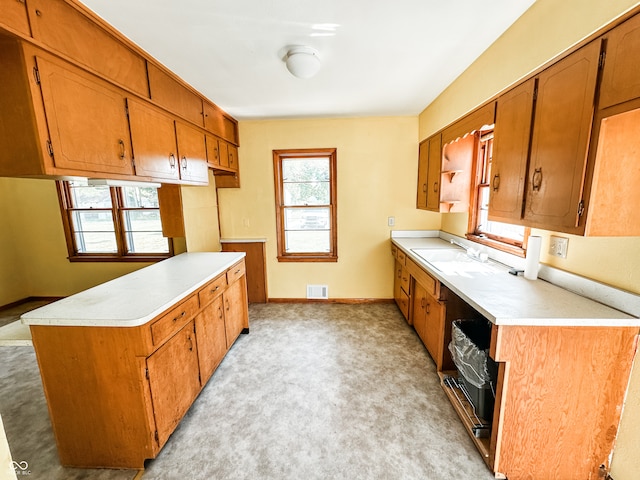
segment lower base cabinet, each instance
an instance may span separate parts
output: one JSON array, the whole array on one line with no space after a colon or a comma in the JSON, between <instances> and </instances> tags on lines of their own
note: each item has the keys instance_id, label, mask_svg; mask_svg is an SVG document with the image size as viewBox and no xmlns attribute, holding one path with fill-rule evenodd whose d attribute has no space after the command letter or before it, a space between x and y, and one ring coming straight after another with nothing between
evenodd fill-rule
<instances>
[{"instance_id":1,"label":"lower base cabinet","mask_svg":"<svg viewBox=\"0 0 640 480\"><path fill-rule=\"evenodd\" d=\"M249 329L245 268L244 259L146 324L135 327L115 327L31 325L32 338L40 370L61 464L68 467L141 469L146 459L155 458L239 334Z\"/></svg>"}]
</instances>

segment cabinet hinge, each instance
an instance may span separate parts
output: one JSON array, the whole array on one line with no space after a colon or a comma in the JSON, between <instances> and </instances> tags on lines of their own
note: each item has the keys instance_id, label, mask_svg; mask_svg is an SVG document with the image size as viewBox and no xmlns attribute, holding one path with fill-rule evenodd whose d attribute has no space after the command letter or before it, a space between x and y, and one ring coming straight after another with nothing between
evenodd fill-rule
<instances>
[{"instance_id":1,"label":"cabinet hinge","mask_svg":"<svg viewBox=\"0 0 640 480\"><path fill-rule=\"evenodd\" d=\"M49 140L47 140L47 150L50 157L53 157L54 155L53 147L51 141Z\"/></svg>"},{"instance_id":2,"label":"cabinet hinge","mask_svg":"<svg viewBox=\"0 0 640 480\"><path fill-rule=\"evenodd\" d=\"M149 372L148 368L145 368L145 376L148 381L149 378ZM156 433L157 435L157 432Z\"/></svg>"},{"instance_id":3,"label":"cabinet hinge","mask_svg":"<svg viewBox=\"0 0 640 480\"><path fill-rule=\"evenodd\" d=\"M37 66L34 66L33 71L34 78L37 85L40 85L40 79L39 70Z\"/></svg>"},{"instance_id":4,"label":"cabinet hinge","mask_svg":"<svg viewBox=\"0 0 640 480\"><path fill-rule=\"evenodd\" d=\"M578 208L578 216L582 216L584 212L584 202L582 199L579 203Z\"/></svg>"},{"instance_id":5,"label":"cabinet hinge","mask_svg":"<svg viewBox=\"0 0 640 480\"><path fill-rule=\"evenodd\" d=\"M603 69L605 63L606 55L606 50L605 52L604 50L600 52L599 61L598 65L599 69Z\"/></svg>"},{"instance_id":6,"label":"cabinet hinge","mask_svg":"<svg viewBox=\"0 0 640 480\"><path fill-rule=\"evenodd\" d=\"M159 435L157 429L154 434L154 435L156 442L160 443L159 442Z\"/></svg>"}]
</instances>

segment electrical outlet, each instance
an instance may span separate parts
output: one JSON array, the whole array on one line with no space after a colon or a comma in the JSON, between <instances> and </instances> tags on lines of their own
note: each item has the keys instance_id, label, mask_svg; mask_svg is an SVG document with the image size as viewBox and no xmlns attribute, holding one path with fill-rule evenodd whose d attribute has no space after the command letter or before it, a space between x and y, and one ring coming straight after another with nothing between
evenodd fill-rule
<instances>
[{"instance_id":1,"label":"electrical outlet","mask_svg":"<svg viewBox=\"0 0 640 480\"><path fill-rule=\"evenodd\" d=\"M389 216L388 219L388 226L395 226L395 217L391 216Z\"/></svg>"},{"instance_id":2,"label":"electrical outlet","mask_svg":"<svg viewBox=\"0 0 640 480\"><path fill-rule=\"evenodd\" d=\"M563 258L567 258L568 242L568 238L555 236L552 235L550 238L549 253L551 255L557 256Z\"/></svg>"}]
</instances>

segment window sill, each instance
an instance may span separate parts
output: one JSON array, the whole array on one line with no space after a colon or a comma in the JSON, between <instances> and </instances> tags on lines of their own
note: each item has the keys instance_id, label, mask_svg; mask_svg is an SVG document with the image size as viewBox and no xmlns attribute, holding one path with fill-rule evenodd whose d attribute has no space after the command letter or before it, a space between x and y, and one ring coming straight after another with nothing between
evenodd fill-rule
<instances>
[{"instance_id":1,"label":"window sill","mask_svg":"<svg viewBox=\"0 0 640 480\"><path fill-rule=\"evenodd\" d=\"M472 241L504 252L524 258L525 256L525 251L523 248L513 245L508 244L485 237L480 236L472 234L467 234L466 237L469 241Z\"/></svg>"},{"instance_id":2,"label":"window sill","mask_svg":"<svg viewBox=\"0 0 640 480\"><path fill-rule=\"evenodd\" d=\"M163 255L138 255L122 256L90 254L82 255L69 256L68 259L71 262L95 262L99 263L104 262L148 262L146 263L162 261L173 256L169 254Z\"/></svg>"},{"instance_id":3,"label":"window sill","mask_svg":"<svg viewBox=\"0 0 640 480\"><path fill-rule=\"evenodd\" d=\"M277 257L279 262L337 262L339 257L331 255L284 255Z\"/></svg>"}]
</instances>

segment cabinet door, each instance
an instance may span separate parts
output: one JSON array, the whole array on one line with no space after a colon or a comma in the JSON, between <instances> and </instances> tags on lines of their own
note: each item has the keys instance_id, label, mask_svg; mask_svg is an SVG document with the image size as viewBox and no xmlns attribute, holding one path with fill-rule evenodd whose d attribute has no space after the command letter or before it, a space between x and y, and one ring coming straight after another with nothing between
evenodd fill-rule
<instances>
[{"instance_id":1,"label":"cabinet door","mask_svg":"<svg viewBox=\"0 0 640 480\"><path fill-rule=\"evenodd\" d=\"M236 146L229 144L228 147L228 166L231 170L238 171L239 167L238 160L238 150Z\"/></svg>"},{"instance_id":2,"label":"cabinet door","mask_svg":"<svg viewBox=\"0 0 640 480\"><path fill-rule=\"evenodd\" d=\"M441 165L442 152L441 145L441 137L438 133L438 135L431 137L429 143L429 157L427 175L426 208L431 211L440 212L440 187Z\"/></svg>"},{"instance_id":3,"label":"cabinet door","mask_svg":"<svg viewBox=\"0 0 640 480\"><path fill-rule=\"evenodd\" d=\"M128 98L127 102L136 175L143 176L149 176L155 179L170 180L179 180L178 160L174 122L172 118L150 105Z\"/></svg>"},{"instance_id":4,"label":"cabinet door","mask_svg":"<svg viewBox=\"0 0 640 480\"><path fill-rule=\"evenodd\" d=\"M396 260L395 263L394 286L394 298L404 317L410 323L409 309L408 282L409 275L405 267L401 263Z\"/></svg>"},{"instance_id":5,"label":"cabinet door","mask_svg":"<svg viewBox=\"0 0 640 480\"><path fill-rule=\"evenodd\" d=\"M433 296L426 294L424 311L425 317L424 325L425 337L423 340L428 351L435 362L438 370L441 370L444 326L444 305L437 301Z\"/></svg>"},{"instance_id":6,"label":"cabinet door","mask_svg":"<svg viewBox=\"0 0 640 480\"><path fill-rule=\"evenodd\" d=\"M226 140L231 143L238 144L238 129L237 122L226 114L216 106L206 101L203 101L204 123L205 129L219 137Z\"/></svg>"},{"instance_id":7,"label":"cabinet door","mask_svg":"<svg viewBox=\"0 0 640 480\"><path fill-rule=\"evenodd\" d=\"M499 97L497 104L496 119L494 133L493 156L491 164L491 182L489 208L489 219L514 223L521 222L524 198L524 190L531 132L532 108L533 110L535 79L530 79Z\"/></svg>"},{"instance_id":8,"label":"cabinet door","mask_svg":"<svg viewBox=\"0 0 640 480\"><path fill-rule=\"evenodd\" d=\"M29 0L28 5L33 37L55 50L86 66L141 95L148 96L147 72L145 59L136 53L90 18L83 14L77 6L61 0Z\"/></svg>"},{"instance_id":9,"label":"cabinet door","mask_svg":"<svg viewBox=\"0 0 640 480\"><path fill-rule=\"evenodd\" d=\"M218 142L219 148L219 152L220 166L225 167L225 168L229 167L229 145L225 142L221 140Z\"/></svg>"},{"instance_id":10,"label":"cabinet door","mask_svg":"<svg viewBox=\"0 0 640 480\"><path fill-rule=\"evenodd\" d=\"M212 375L224 356L227 350L224 315L223 297L219 296L210 304L202 310L195 319L198 347L198 355L202 384L204 385Z\"/></svg>"},{"instance_id":11,"label":"cabinet door","mask_svg":"<svg viewBox=\"0 0 640 480\"><path fill-rule=\"evenodd\" d=\"M0 11L2 11L2 16L0 19L0 24L15 30L25 35L30 36L30 27L29 25L25 0L0 0Z\"/></svg>"},{"instance_id":12,"label":"cabinet door","mask_svg":"<svg viewBox=\"0 0 640 480\"><path fill-rule=\"evenodd\" d=\"M601 109L640 97L640 71L637 60L640 56L640 15L637 15L618 26L605 35L607 40L606 53L599 98L599 108Z\"/></svg>"},{"instance_id":13,"label":"cabinet door","mask_svg":"<svg viewBox=\"0 0 640 480\"><path fill-rule=\"evenodd\" d=\"M213 168L220 166L219 144L219 140L214 137L209 135L205 135L206 144L207 160L208 165Z\"/></svg>"},{"instance_id":14,"label":"cabinet door","mask_svg":"<svg viewBox=\"0 0 640 480\"><path fill-rule=\"evenodd\" d=\"M148 376L157 431L160 447L164 444L188 409L200 390L200 386L198 356L194 331L194 324L192 320L147 359Z\"/></svg>"},{"instance_id":15,"label":"cabinet door","mask_svg":"<svg viewBox=\"0 0 640 480\"><path fill-rule=\"evenodd\" d=\"M425 346L426 344L426 311L427 297L428 295L425 288L418 282L414 280L411 301L412 305L411 316L414 328Z\"/></svg>"},{"instance_id":16,"label":"cabinet door","mask_svg":"<svg viewBox=\"0 0 640 480\"><path fill-rule=\"evenodd\" d=\"M199 126L203 126L203 107L201 98L182 84L176 79L154 64L149 61L148 66L149 87L151 99L169 110Z\"/></svg>"},{"instance_id":17,"label":"cabinet door","mask_svg":"<svg viewBox=\"0 0 640 480\"><path fill-rule=\"evenodd\" d=\"M227 349L231 347L244 328L247 328L248 324L246 277L242 277L230 285L223 295L226 335Z\"/></svg>"},{"instance_id":18,"label":"cabinet door","mask_svg":"<svg viewBox=\"0 0 640 480\"><path fill-rule=\"evenodd\" d=\"M429 139L428 139L420 143L419 148L418 180L417 191L417 209L427 209L427 179L429 163Z\"/></svg>"},{"instance_id":19,"label":"cabinet door","mask_svg":"<svg viewBox=\"0 0 640 480\"><path fill-rule=\"evenodd\" d=\"M206 157L206 149L204 133L193 127L181 122L176 121L176 133L179 157L180 177L183 180L198 183L208 183L208 169Z\"/></svg>"},{"instance_id":20,"label":"cabinet door","mask_svg":"<svg viewBox=\"0 0 640 480\"><path fill-rule=\"evenodd\" d=\"M594 99L600 51L600 41L595 41L575 52L542 72L539 76L526 196L525 219L529 225L552 230L569 231L577 227L583 184L594 106Z\"/></svg>"},{"instance_id":21,"label":"cabinet door","mask_svg":"<svg viewBox=\"0 0 640 480\"><path fill-rule=\"evenodd\" d=\"M53 152L54 166L58 168L86 172L88 176L97 173L133 174L129 130L125 108L125 99L118 90L78 69L37 58L40 83Z\"/></svg>"}]
</instances>

